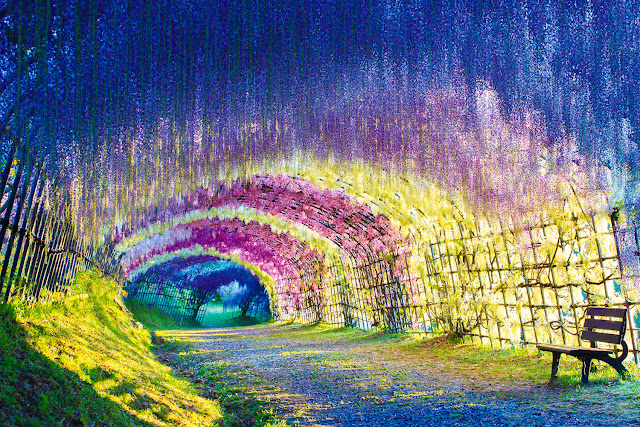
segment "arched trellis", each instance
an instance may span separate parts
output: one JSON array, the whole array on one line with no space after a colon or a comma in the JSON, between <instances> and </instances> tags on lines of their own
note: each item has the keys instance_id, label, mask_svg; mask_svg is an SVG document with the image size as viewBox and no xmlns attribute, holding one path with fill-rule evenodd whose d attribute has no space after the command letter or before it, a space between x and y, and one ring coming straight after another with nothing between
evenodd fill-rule
<instances>
[{"instance_id":1,"label":"arched trellis","mask_svg":"<svg viewBox=\"0 0 640 427\"><path fill-rule=\"evenodd\" d=\"M404 274L393 274L393 270L404 271L407 266L400 261L401 268L396 269L398 246L409 242L392 227L388 218L381 215L373 215L369 206L357 203L340 191L321 190L306 181L280 175L276 177L258 176L236 181L230 184L221 184L214 193L204 190L199 191L185 200L180 208L174 210L187 212L191 209L206 209L212 207L239 207L248 205L255 209L265 211L291 222L307 227L334 242L344 255L352 260L346 263L361 266L377 265L387 278L383 283L401 284L395 276ZM304 297L305 301L314 301L313 306L309 306L302 317L326 321L326 315L320 315L324 299L317 295L318 283L322 282L322 267L296 265L300 273L289 276L289 288L303 276L308 283L316 283L305 288L314 290L314 298ZM379 284L374 292L376 312L385 305L388 312L399 311L394 305L402 305L402 292L394 290L391 296L383 292ZM282 294L292 298L284 307L302 308L296 292L290 289ZM395 326L398 320L382 321L375 319L368 323L379 324L393 323L393 330L403 328ZM292 254L299 264L304 264L304 259ZM395 319L396 315L380 314L388 319ZM367 275L370 281L374 274L368 271Z\"/></svg>"},{"instance_id":2,"label":"arched trellis","mask_svg":"<svg viewBox=\"0 0 640 427\"><path fill-rule=\"evenodd\" d=\"M574 339L572 329L586 304L628 304L633 310L630 314L630 341L635 347L637 331L633 295L621 295L619 258L632 244L633 231L620 230L615 219L567 207L565 222L549 221L542 217L528 225L521 222L511 224L479 218L471 223L463 217L448 223L431 222L430 241L422 242L409 254L410 258L399 263L391 257L377 258L376 252L348 245L340 246L346 256L315 270L321 274L321 280L308 276L304 295L286 303L288 317L300 317L305 321L318 321L364 327L383 327L396 330L436 331L450 329L479 338L482 342L499 343L556 341L570 343ZM9 203L14 191L14 208L6 211L4 249L9 251L11 261L3 261L9 267L15 260L17 273L21 265L37 285L32 289L16 287L13 279L12 295L24 294L39 299L44 289L49 296L69 288L73 271L79 264L100 266L106 271L118 272L117 257L113 256L113 243L94 249L75 236L70 222L65 223L63 196L44 185L33 190L34 180L28 181L24 172L19 173L21 159L10 166L3 204ZM537 249L541 242L554 240L564 252L571 246L583 259L553 258L545 248ZM24 223L31 226L31 234L25 232L25 242L30 242L26 251L24 243L18 252L20 231L12 225ZM583 284L558 279L560 273L583 277ZM288 284L283 278L283 286L289 286L301 277L296 273L291 273ZM15 200L25 200L25 209L19 210ZM425 256L416 264L416 252ZM245 247L245 253L255 252L255 248ZM33 205L27 214L30 193ZM318 230L335 231L323 225ZM581 265L593 266L588 273ZM342 243L336 232L335 244ZM529 248L520 241L529 239ZM39 243L38 233L46 239ZM295 265L290 271L301 271ZM16 233L11 244L11 231ZM590 245L592 251L582 249Z\"/></svg>"},{"instance_id":3,"label":"arched trellis","mask_svg":"<svg viewBox=\"0 0 640 427\"><path fill-rule=\"evenodd\" d=\"M638 163L633 131L640 122L640 103L634 101L638 66L618 67L616 63L635 64L640 57L634 37L638 11L634 4L606 6L523 3L519 14L490 2L424 3L410 12L398 3L398 13L389 14L382 3L353 4L355 14L323 15L324 2L309 3L309 14L299 14L286 1L274 8L260 7L258 14L236 14L237 21L220 22L221 11L203 3L113 2L96 0L84 2L8 2L0 10L3 37L1 51L7 67L0 83L0 103L5 161L2 238L5 298L20 292L23 281L35 284L34 298L45 290L65 289L79 259L118 272L108 244L94 251L80 234L86 221L94 243L101 240L104 222L123 223L135 229L144 222L150 205L171 219L187 191L202 185L223 203L236 203L215 185L218 179L255 173L255 165L275 174L272 162L312 154L339 162L363 161L382 169L416 175L455 192L461 186L468 203L499 208L500 221L480 215L432 223L416 230L424 236L408 254L380 249L350 222L312 226L330 230L333 241L351 255L323 269L348 278L347 296L363 322L405 328L407 308L413 329L449 328L492 343L566 341L584 303L634 305L633 286L620 287L623 259L626 271L637 264L634 228L620 234L604 208L592 213L563 207L563 191L528 204L536 196L557 189L546 172L557 162L569 181L597 182L605 174L617 174L613 190L623 194L629 214L637 205L638 180L623 176ZM34 171L27 159L31 155L48 168L50 187L29 206ZM560 213L551 219L513 209L545 206L551 200ZM309 45L273 43L272 35L287 41L287 28L298 28ZM174 37L153 38L146 30L158 22L172 26ZM589 154L599 154L609 172L597 171ZM319 199L326 216L340 211ZM230 28L258 29L253 38ZM527 40L520 52L510 48L515 40ZM305 220L290 210L281 214L298 222ZM307 19L320 18L332 24L324 28ZM381 42L371 45L360 42L368 36ZM584 20L584 27L575 27L574 15ZM372 315L373 301L385 310ZM368 227L366 221L355 217L355 223ZM572 61L556 60L570 54Z\"/></svg>"},{"instance_id":4,"label":"arched trellis","mask_svg":"<svg viewBox=\"0 0 640 427\"><path fill-rule=\"evenodd\" d=\"M300 224L318 233L351 253L362 252L358 257L366 257L368 252L380 252L395 253L398 245L409 244L408 239L402 236L390 223L389 218L383 215L374 215L369 205L359 203L340 191L321 189L302 179L283 175L273 176L254 176L236 180L230 183L220 183L215 190L200 189L182 199L176 199L167 210L175 215L211 208L229 207L236 208L246 206L278 217L295 224ZM154 207L136 212L136 229L127 228L113 232L117 240L122 234L130 235L142 228L157 221L164 220L165 212L158 212Z\"/></svg>"},{"instance_id":5,"label":"arched trellis","mask_svg":"<svg viewBox=\"0 0 640 427\"><path fill-rule=\"evenodd\" d=\"M255 209L264 211L313 230L334 242L344 256L349 257L348 265L367 266L376 265L386 278L375 287L373 300L376 312L382 307L394 314L402 305L403 293L396 289L389 295L380 289L383 282L401 288L401 282L396 276L404 276L408 268L397 248L403 244L409 244L410 240L404 238L392 227L388 218L382 215L373 215L370 207L357 202L340 191L323 190L303 180L280 175L276 177L258 176L219 185L214 193L202 189L187 198L172 210L183 211L221 207L240 207L248 205ZM308 282L321 282L322 278L310 278L322 274L320 268L312 267L302 268L298 266L300 273L289 278L292 283L298 281L294 276L305 277ZM390 321L373 320L368 323L379 324L393 323L392 329L403 329L398 324L408 324L407 320L400 322L387 313L378 315ZM307 311L316 313L311 317L317 320L327 320L319 314L323 299L318 297L316 292L314 307L309 307ZM291 301L286 307L300 307L299 301ZM368 280L372 280L373 272L367 272ZM285 295L292 294L288 290ZM317 285L308 288L314 289Z\"/></svg>"},{"instance_id":6,"label":"arched trellis","mask_svg":"<svg viewBox=\"0 0 640 427\"><path fill-rule=\"evenodd\" d=\"M445 223L429 222L430 229L416 229L423 238L412 247L399 247L398 252L410 250L406 257L396 257L394 252L376 252L369 240L358 246L342 245L335 227L319 222L315 224L313 214L303 217L297 212L289 218L286 209L273 209L284 218L299 222L334 241L342 256L302 267L295 262L297 273L278 277L286 300L284 317L299 317L306 322L324 321L331 324L431 332L449 330L478 337L484 342L500 344L519 342L533 343L545 341L573 342L575 326L582 312L582 306L596 303L627 304L620 293L616 254L610 251L616 239L611 219L566 205L564 221L529 218L527 223L498 221L480 217L470 221L461 214L455 214ZM220 202L224 206L255 202L264 209L272 209L279 199L266 190L267 198L258 187L253 196L246 197L246 185L240 185L232 196L225 193ZM547 247L536 249L543 241L552 242L560 249L551 253ZM294 299L290 292L292 283L298 283L299 298ZM631 337L635 337L637 329L630 313ZM198 200L197 206L208 207L211 199ZM284 205L290 208L291 201L285 189ZM576 274L586 282L570 282ZM581 253L579 260L568 253ZM595 273L602 276L597 280L591 278Z\"/></svg>"},{"instance_id":7,"label":"arched trellis","mask_svg":"<svg viewBox=\"0 0 640 427\"><path fill-rule=\"evenodd\" d=\"M301 280L305 271L316 269L315 265L322 264L324 256L301 241L294 238L287 232L276 233L267 225L252 221L245 223L237 219L204 219L181 225L163 234L159 240L144 241L131 249L123 258L126 272L132 271L148 259L163 252L171 252L190 247L197 243L204 248L213 248L223 253L235 253L242 259L255 265L273 277L276 282L275 289L270 289L275 305L287 310L300 305L296 296L300 294ZM283 301L284 295L295 295L293 300ZM286 276L287 282L282 281ZM138 250L141 246L145 250Z\"/></svg>"}]
</instances>

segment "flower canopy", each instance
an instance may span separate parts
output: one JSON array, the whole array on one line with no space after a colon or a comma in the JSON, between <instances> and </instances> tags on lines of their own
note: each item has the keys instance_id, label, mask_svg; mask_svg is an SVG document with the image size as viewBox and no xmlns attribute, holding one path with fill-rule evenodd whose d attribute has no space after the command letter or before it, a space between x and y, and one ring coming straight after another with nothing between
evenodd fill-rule
<instances>
[{"instance_id":1,"label":"flower canopy","mask_svg":"<svg viewBox=\"0 0 640 427\"><path fill-rule=\"evenodd\" d=\"M44 245L80 253L80 247L102 247L101 258L110 257L129 273L169 253L188 251L240 260L271 276L282 305L316 320L332 299L349 308L366 301L388 324L409 324L432 308L434 299L455 306L490 300L484 288L501 289L532 283L524 271L529 264L567 267L536 283L556 289L594 280L588 271L573 272L573 253L596 263L605 299L615 292L611 247L618 253L635 253L634 240L620 233L618 222L634 222L638 212L638 149L640 122L640 7L633 1L592 2L506 1L500 2L292 1L117 0L51 1L41 2L7 1L0 8L0 109L3 198L5 224L0 243L17 233L23 202L36 193L37 208L48 212L47 220L30 219ZM445 292L448 280L464 292L478 284L474 295ZM417 279L428 282L429 292L415 292ZM480 279L491 262L500 274ZM409 301L415 309L411 315L396 315ZM521 311L504 296L502 304ZM75 238L58 237L60 228ZM443 308L440 318L456 316ZM580 288L589 299L596 293ZM531 309L531 323L540 316ZM69 266L57 270L64 278Z\"/></svg>"},{"instance_id":2,"label":"flower canopy","mask_svg":"<svg viewBox=\"0 0 640 427\"><path fill-rule=\"evenodd\" d=\"M0 50L0 116L4 130L3 145L20 139L50 178L67 191L79 227L97 239L117 224L142 222L151 208L163 213L175 201L201 187L212 190L219 182L258 172L272 174L278 163L319 159L337 162L363 162L406 177L437 184L448 191L461 192L469 204L488 210L532 206L534 198L559 199L555 174L568 175L577 165L579 186L611 191L611 205L620 202L633 209L639 111L635 96L638 80L638 8L629 2L552 4L535 0L501 3L466 1L451 4L374 2L244 2L91 0L80 2L54 1L44 2L6 2L0 13L3 38Z\"/></svg>"},{"instance_id":3,"label":"flower canopy","mask_svg":"<svg viewBox=\"0 0 640 427\"><path fill-rule=\"evenodd\" d=\"M249 270L238 264L209 255L197 255L189 257L176 257L170 260L150 266L142 272L137 275L136 280L140 282L151 280L155 283L163 284L167 283L178 287L201 290L213 293L221 287L236 281L250 288L261 289L259 281Z\"/></svg>"}]
</instances>

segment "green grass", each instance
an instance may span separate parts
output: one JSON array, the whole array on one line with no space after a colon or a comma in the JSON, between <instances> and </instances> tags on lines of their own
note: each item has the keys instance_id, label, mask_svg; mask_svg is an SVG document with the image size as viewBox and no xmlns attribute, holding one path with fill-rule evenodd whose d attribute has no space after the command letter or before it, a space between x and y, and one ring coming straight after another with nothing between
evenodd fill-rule
<instances>
[{"instance_id":1,"label":"green grass","mask_svg":"<svg viewBox=\"0 0 640 427\"><path fill-rule=\"evenodd\" d=\"M280 327L280 332L271 335L275 337L286 338L294 338L300 341L313 341L324 340L347 341L359 341L372 340L381 337L390 338L399 334L387 334L379 332L365 331L358 329L346 327L333 327L322 323L306 325L288 321L289 322L279 322L275 323Z\"/></svg>"},{"instance_id":2,"label":"green grass","mask_svg":"<svg viewBox=\"0 0 640 427\"><path fill-rule=\"evenodd\" d=\"M126 306L136 320L144 325L148 330L171 329L184 329L200 327L202 326L191 319L177 320L172 316L164 312L155 306L147 304L147 303L128 298L125 301Z\"/></svg>"},{"instance_id":3,"label":"green grass","mask_svg":"<svg viewBox=\"0 0 640 427\"><path fill-rule=\"evenodd\" d=\"M0 425L6 426L75 425L79 426L88 425L95 419L103 420L96 425L112 425L116 426L137 425L150 425L137 418L115 403L101 396L76 374L64 368L36 351L29 343L29 335L22 324L16 321L16 313L12 306L2 305L0 309L0 383ZM95 378L109 375L100 370L96 369L90 373ZM35 324L27 328L38 328Z\"/></svg>"},{"instance_id":4,"label":"green grass","mask_svg":"<svg viewBox=\"0 0 640 427\"><path fill-rule=\"evenodd\" d=\"M286 423L275 413L271 405L260 397L255 388L264 386L263 381L240 363L233 364L223 363L211 363L207 352L195 350L192 342L178 339L172 337L165 340L162 346L158 348L159 355L181 375L188 378L195 384L204 396L217 399L222 411L221 427L255 426L260 427L287 427Z\"/></svg>"},{"instance_id":5,"label":"green grass","mask_svg":"<svg viewBox=\"0 0 640 427\"><path fill-rule=\"evenodd\" d=\"M220 328L244 326L250 326L265 323L265 320L258 319L246 316L241 316L239 310L231 310L225 311L221 302L217 302L211 301L200 309L205 310L202 322L202 326L210 328Z\"/></svg>"},{"instance_id":6,"label":"green grass","mask_svg":"<svg viewBox=\"0 0 640 427\"><path fill-rule=\"evenodd\" d=\"M0 305L0 425L13 426L151 426L190 426L211 425L222 422L222 409L216 401L200 397L191 383L174 376L171 369L161 364L150 350L151 345L149 331L136 326L120 301L117 284L92 271L76 275L75 283L88 298L80 298L61 304L37 304L31 307Z\"/></svg>"},{"instance_id":7,"label":"green grass","mask_svg":"<svg viewBox=\"0 0 640 427\"><path fill-rule=\"evenodd\" d=\"M406 334L364 331L348 328L334 328L323 325L302 325L295 323L280 323L280 331L273 336L310 342L335 341L354 344L354 351L370 351L374 349L382 353L387 360L398 359L420 363L432 360L445 372L479 380L515 382L528 381L539 384L548 384L551 366L551 354L529 347L508 348L500 349L485 345L475 344L459 338L444 336L425 339L413 334ZM590 375L590 387L620 385L634 389L640 395L640 368L631 362L626 366L632 376L626 380L620 379L616 371L605 364L594 361L598 370ZM581 383L581 362L572 357L562 356L557 380L551 386L558 388L584 388ZM626 361L632 360L630 355Z\"/></svg>"},{"instance_id":8,"label":"green grass","mask_svg":"<svg viewBox=\"0 0 640 427\"><path fill-rule=\"evenodd\" d=\"M266 407L254 394L250 392L242 380L244 373L242 369L234 368L226 364L206 364L199 367L195 377L199 380L214 387L220 403L223 408L224 418L223 426L263 426L284 427L287 423L281 422L271 409Z\"/></svg>"},{"instance_id":9,"label":"green grass","mask_svg":"<svg viewBox=\"0 0 640 427\"><path fill-rule=\"evenodd\" d=\"M206 310L202 320L202 325L195 321L187 319L181 320L177 320L172 316L164 312L156 306L130 298L126 298L125 304L136 320L143 324L148 330L177 329L184 329L204 327L213 328L221 328L245 326L250 326L258 324L265 323L265 321L251 317L238 315L241 313L237 310L224 311L222 303L211 302L201 308L201 310Z\"/></svg>"}]
</instances>

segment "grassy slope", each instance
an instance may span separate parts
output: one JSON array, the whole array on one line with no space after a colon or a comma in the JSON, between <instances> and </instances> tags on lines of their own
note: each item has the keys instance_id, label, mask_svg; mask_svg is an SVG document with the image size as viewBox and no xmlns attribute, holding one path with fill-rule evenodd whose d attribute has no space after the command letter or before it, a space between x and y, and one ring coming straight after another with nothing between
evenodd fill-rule
<instances>
[{"instance_id":1,"label":"grassy slope","mask_svg":"<svg viewBox=\"0 0 640 427\"><path fill-rule=\"evenodd\" d=\"M221 421L221 411L217 402L199 397L191 384L172 375L171 369L159 363L150 350L150 339L148 331L136 327L120 302L116 284L93 273L82 273L77 276L76 283L89 296L57 305L37 305L28 309L0 305L0 425L137 426L190 426L211 425Z\"/></svg>"},{"instance_id":2,"label":"grassy slope","mask_svg":"<svg viewBox=\"0 0 640 427\"><path fill-rule=\"evenodd\" d=\"M157 308L128 298L125 302L128 310L133 316L135 320L143 324L148 330L152 331L160 329L181 329L185 328L202 327L198 324L185 320L181 322Z\"/></svg>"}]
</instances>

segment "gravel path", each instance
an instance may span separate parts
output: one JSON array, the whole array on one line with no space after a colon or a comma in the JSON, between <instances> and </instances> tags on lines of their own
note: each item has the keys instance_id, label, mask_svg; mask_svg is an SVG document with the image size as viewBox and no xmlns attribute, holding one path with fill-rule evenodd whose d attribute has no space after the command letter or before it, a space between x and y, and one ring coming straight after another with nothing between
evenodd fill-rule
<instances>
[{"instance_id":1,"label":"gravel path","mask_svg":"<svg viewBox=\"0 0 640 427\"><path fill-rule=\"evenodd\" d=\"M579 391L568 397L561 392L530 383L508 383L488 380L480 382L444 373L441 363L430 360L423 363L387 358L373 347L363 347L354 342L334 341L317 342L283 338L281 326L247 328L169 331L163 335L194 343L194 348L206 363L230 365L242 369L245 382L264 400L270 402L291 425L312 426L574 426L640 426L640 414L633 410L625 410L625 400L615 400L615 396L603 396L600 404L585 403Z\"/></svg>"}]
</instances>

